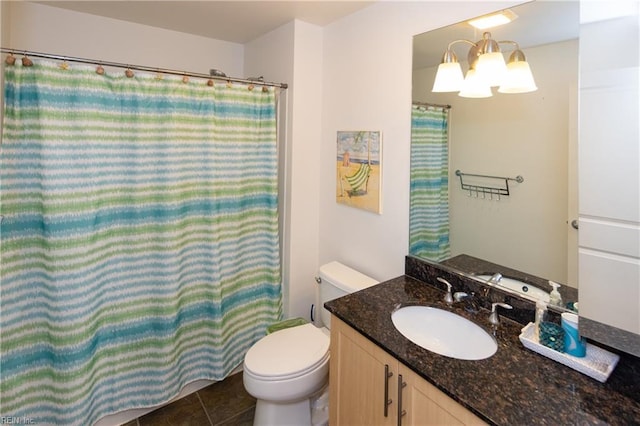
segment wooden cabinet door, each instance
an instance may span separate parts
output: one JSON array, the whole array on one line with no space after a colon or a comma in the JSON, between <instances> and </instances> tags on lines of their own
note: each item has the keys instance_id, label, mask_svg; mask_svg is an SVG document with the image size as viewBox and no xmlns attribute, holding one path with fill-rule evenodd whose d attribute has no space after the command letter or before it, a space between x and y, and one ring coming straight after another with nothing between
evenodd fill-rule
<instances>
[{"instance_id":1,"label":"wooden cabinet door","mask_svg":"<svg viewBox=\"0 0 640 426\"><path fill-rule=\"evenodd\" d=\"M396 425L397 402L396 402L398 361L340 320L333 316L331 320L330 379L330 422L332 426ZM387 406L385 400L385 392L386 399L391 401ZM387 409L385 414L385 404Z\"/></svg>"},{"instance_id":2,"label":"wooden cabinet door","mask_svg":"<svg viewBox=\"0 0 640 426\"><path fill-rule=\"evenodd\" d=\"M419 376L369 340L336 317L331 318L330 403L330 426L367 426L390 425L402 426L421 425L482 425L486 424L472 413Z\"/></svg>"},{"instance_id":3,"label":"wooden cabinet door","mask_svg":"<svg viewBox=\"0 0 640 426\"><path fill-rule=\"evenodd\" d=\"M445 425L449 426L460 425L484 425L485 423L468 410L446 395L441 391L400 363L398 372L405 384L402 391L402 407L406 414L402 418L401 426L421 425Z\"/></svg>"}]
</instances>

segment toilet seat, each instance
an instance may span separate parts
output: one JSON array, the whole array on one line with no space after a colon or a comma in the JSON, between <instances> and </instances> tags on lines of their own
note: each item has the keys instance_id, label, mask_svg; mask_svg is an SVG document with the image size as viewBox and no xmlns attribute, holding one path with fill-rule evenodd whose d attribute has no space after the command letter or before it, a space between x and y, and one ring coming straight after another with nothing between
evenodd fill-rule
<instances>
[{"instance_id":1,"label":"toilet seat","mask_svg":"<svg viewBox=\"0 0 640 426\"><path fill-rule=\"evenodd\" d=\"M262 338L251 347L245 356L244 369L252 375L266 381L277 381L291 379L305 374L317 368L328 360L329 354L329 337L311 323L294 327L277 331Z\"/></svg>"}]
</instances>

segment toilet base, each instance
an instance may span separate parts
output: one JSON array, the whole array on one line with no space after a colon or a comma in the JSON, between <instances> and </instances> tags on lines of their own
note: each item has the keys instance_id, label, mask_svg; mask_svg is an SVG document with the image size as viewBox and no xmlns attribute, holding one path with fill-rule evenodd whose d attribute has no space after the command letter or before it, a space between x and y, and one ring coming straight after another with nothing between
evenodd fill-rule
<instances>
[{"instance_id":1,"label":"toilet base","mask_svg":"<svg viewBox=\"0 0 640 426\"><path fill-rule=\"evenodd\" d=\"M296 426L311 425L311 416L310 401L308 398L297 401L285 403L277 403L258 399L256 405L253 426Z\"/></svg>"}]
</instances>

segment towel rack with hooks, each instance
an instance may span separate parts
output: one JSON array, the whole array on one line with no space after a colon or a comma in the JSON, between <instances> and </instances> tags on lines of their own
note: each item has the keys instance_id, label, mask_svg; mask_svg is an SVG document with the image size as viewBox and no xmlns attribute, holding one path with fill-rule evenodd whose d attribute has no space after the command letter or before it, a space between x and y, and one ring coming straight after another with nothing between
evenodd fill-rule
<instances>
[{"instance_id":1,"label":"towel rack with hooks","mask_svg":"<svg viewBox=\"0 0 640 426\"><path fill-rule=\"evenodd\" d=\"M490 199L496 198L496 200L500 200L500 196L509 196L510 194L509 181L514 181L518 183L524 182L524 178L519 175L514 178L487 175L464 173L457 169L455 173L460 179L461 188L466 191L469 191L469 196L475 195L476 198L481 195L483 199L488 195ZM465 177L467 177L467 181L465 183Z\"/></svg>"}]
</instances>

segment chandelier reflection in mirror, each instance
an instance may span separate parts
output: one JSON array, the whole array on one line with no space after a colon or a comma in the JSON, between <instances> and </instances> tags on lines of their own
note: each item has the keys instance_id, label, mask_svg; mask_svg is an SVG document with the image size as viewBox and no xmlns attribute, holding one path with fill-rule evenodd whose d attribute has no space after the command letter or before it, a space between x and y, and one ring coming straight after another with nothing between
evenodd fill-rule
<instances>
[{"instance_id":1,"label":"chandelier reflection in mirror","mask_svg":"<svg viewBox=\"0 0 640 426\"><path fill-rule=\"evenodd\" d=\"M525 93L538 90L528 63L523 52L515 41L495 41L489 32L484 32L482 40L475 42L463 39L455 40L449 43L437 71L432 92L458 92L459 96L471 98L484 98L492 96L492 87L498 87L498 93ZM467 57L470 66L465 77L463 75L462 68L452 47L459 43L464 43L470 45ZM506 64L499 44L506 44L514 48Z\"/></svg>"}]
</instances>

